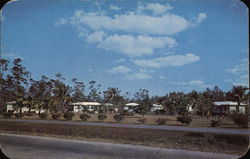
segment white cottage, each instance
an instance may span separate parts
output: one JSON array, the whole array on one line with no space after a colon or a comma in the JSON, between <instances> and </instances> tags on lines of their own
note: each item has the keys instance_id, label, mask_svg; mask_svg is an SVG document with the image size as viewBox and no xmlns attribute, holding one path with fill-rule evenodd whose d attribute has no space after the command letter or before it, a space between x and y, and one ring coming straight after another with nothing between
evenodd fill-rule
<instances>
[{"instance_id":1,"label":"white cottage","mask_svg":"<svg viewBox=\"0 0 250 159\"><path fill-rule=\"evenodd\" d=\"M234 111L236 111L236 108L238 104L237 102L229 101L216 101L218 102L213 102L214 108L214 112L220 114L224 113L229 114L233 112ZM246 111L246 104L242 103L240 103L239 110L240 113L245 113Z\"/></svg>"},{"instance_id":2,"label":"white cottage","mask_svg":"<svg viewBox=\"0 0 250 159\"><path fill-rule=\"evenodd\" d=\"M139 106L139 104L135 103L127 103L126 105L125 103L124 110L125 110L129 112L135 112L136 108L137 110Z\"/></svg>"},{"instance_id":3,"label":"white cottage","mask_svg":"<svg viewBox=\"0 0 250 159\"><path fill-rule=\"evenodd\" d=\"M98 109L101 105L101 103L95 102L78 102L70 104L74 107L73 108L74 113L80 113L84 110L86 110L92 112L97 112Z\"/></svg>"}]
</instances>

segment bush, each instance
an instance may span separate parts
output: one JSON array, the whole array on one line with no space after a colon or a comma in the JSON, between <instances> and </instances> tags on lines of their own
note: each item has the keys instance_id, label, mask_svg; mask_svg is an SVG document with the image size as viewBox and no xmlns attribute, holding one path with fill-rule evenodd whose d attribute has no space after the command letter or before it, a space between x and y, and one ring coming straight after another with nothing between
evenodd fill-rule
<instances>
[{"instance_id":1,"label":"bush","mask_svg":"<svg viewBox=\"0 0 250 159\"><path fill-rule=\"evenodd\" d=\"M99 114L98 117L99 120L103 120L107 119L107 115L105 114Z\"/></svg>"},{"instance_id":2,"label":"bush","mask_svg":"<svg viewBox=\"0 0 250 159\"><path fill-rule=\"evenodd\" d=\"M74 115L72 112L68 112L64 113L63 117L67 120L72 120L72 119Z\"/></svg>"},{"instance_id":3,"label":"bush","mask_svg":"<svg viewBox=\"0 0 250 159\"><path fill-rule=\"evenodd\" d=\"M39 116L42 120L43 119L47 118L47 114L45 113L40 113Z\"/></svg>"},{"instance_id":4,"label":"bush","mask_svg":"<svg viewBox=\"0 0 250 159\"><path fill-rule=\"evenodd\" d=\"M86 121L90 118L92 117L88 114L86 113L82 113L84 114L80 114L80 118L82 121Z\"/></svg>"},{"instance_id":5,"label":"bush","mask_svg":"<svg viewBox=\"0 0 250 159\"><path fill-rule=\"evenodd\" d=\"M123 116L133 116L135 114L132 112L124 111L120 114Z\"/></svg>"},{"instance_id":6,"label":"bush","mask_svg":"<svg viewBox=\"0 0 250 159\"><path fill-rule=\"evenodd\" d=\"M4 112L3 111L2 116L9 118L14 114L11 112Z\"/></svg>"},{"instance_id":7,"label":"bush","mask_svg":"<svg viewBox=\"0 0 250 159\"><path fill-rule=\"evenodd\" d=\"M118 122L122 122L120 121L124 120L124 116L119 114L115 114L117 115L114 115L114 120Z\"/></svg>"},{"instance_id":8,"label":"bush","mask_svg":"<svg viewBox=\"0 0 250 159\"><path fill-rule=\"evenodd\" d=\"M51 116L53 120L55 120L61 117L61 113L53 113L55 114L51 114L53 115Z\"/></svg>"},{"instance_id":9,"label":"bush","mask_svg":"<svg viewBox=\"0 0 250 159\"><path fill-rule=\"evenodd\" d=\"M211 125L213 127L218 127L219 126L221 121L217 120L211 120L210 126Z\"/></svg>"},{"instance_id":10,"label":"bush","mask_svg":"<svg viewBox=\"0 0 250 159\"><path fill-rule=\"evenodd\" d=\"M14 114L16 118L21 118L25 115L22 113L18 113Z\"/></svg>"},{"instance_id":11,"label":"bush","mask_svg":"<svg viewBox=\"0 0 250 159\"><path fill-rule=\"evenodd\" d=\"M37 113L33 112L27 112L25 115L30 117L35 115Z\"/></svg>"},{"instance_id":12,"label":"bush","mask_svg":"<svg viewBox=\"0 0 250 159\"><path fill-rule=\"evenodd\" d=\"M231 116L231 118L235 124L239 126L240 127L244 128L248 128L248 116L245 114L233 114L235 115Z\"/></svg>"},{"instance_id":13,"label":"bush","mask_svg":"<svg viewBox=\"0 0 250 159\"><path fill-rule=\"evenodd\" d=\"M147 121L147 118L141 118L137 120L139 121L137 122L144 123Z\"/></svg>"},{"instance_id":14,"label":"bush","mask_svg":"<svg viewBox=\"0 0 250 159\"><path fill-rule=\"evenodd\" d=\"M180 123L188 125L192 122L192 118L189 116L178 116L177 119L177 121L182 122Z\"/></svg>"},{"instance_id":15,"label":"bush","mask_svg":"<svg viewBox=\"0 0 250 159\"><path fill-rule=\"evenodd\" d=\"M157 124L160 125L164 125L166 123L167 119L165 118L158 118L156 121Z\"/></svg>"}]
</instances>

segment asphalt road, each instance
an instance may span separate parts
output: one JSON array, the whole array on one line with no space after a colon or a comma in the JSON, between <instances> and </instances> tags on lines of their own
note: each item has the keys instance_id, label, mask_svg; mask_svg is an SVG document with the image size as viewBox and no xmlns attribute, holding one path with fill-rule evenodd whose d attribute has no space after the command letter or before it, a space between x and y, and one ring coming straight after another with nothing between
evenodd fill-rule
<instances>
[{"instance_id":1,"label":"asphalt road","mask_svg":"<svg viewBox=\"0 0 250 159\"><path fill-rule=\"evenodd\" d=\"M182 150L159 148L142 146L138 146L118 144L104 143L84 141L66 139L62 139L47 137L41 137L24 135L10 134L4 134L2 133L0 138L1 148L3 152L7 156L12 159L47 159L51 158L56 159L110 159L160 159L223 159L236 159L240 156L231 155L227 154L219 154L203 152L197 152Z\"/></svg>"},{"instance_id":2,"label":"asphalt road","mask_svg":"<svg viewBox=\"0 0 250 159\"><path fill-rule=\"evenodd\" d=\"M0 121L6 121L25 122L37 123L56 124L75 125L85 125L94 126L113 127L117 127L136 128L152 129L169 130L183 131L202 132L207 132L220 133L235 134L250 135L250 130L248 129L233 129L213 128L204 128L198 127L192 128L194 127L176 126L156 125L135 124L131 124L111 123L103 123L83 122L66 121L46 120L39 120L21 119L0 119Z\"/></svg>"}]
</instances>

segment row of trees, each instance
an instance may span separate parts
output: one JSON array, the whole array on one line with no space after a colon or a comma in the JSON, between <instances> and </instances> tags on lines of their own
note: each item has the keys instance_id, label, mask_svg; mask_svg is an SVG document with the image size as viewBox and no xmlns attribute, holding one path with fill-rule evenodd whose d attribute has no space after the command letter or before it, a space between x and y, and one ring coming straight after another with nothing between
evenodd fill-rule
<instances>
[{"instance_id":1,"label":"row of trees","mask_svg":"<svg viewBox=\"0 0 250 159\"><path fill-rule=\"evenodd\" d=\"M40 109L49 109L55 112L68 110L69 103L74 102L89 101L105 103L111 103L119 108L130 102L136 102L140 104L140 112L148 112L153 103L157 104L161 104L164 106L166 114L170 114L179 113L183 114L187 113L187 106L191 105L194 110L199 114L204 116L211 112L212 106L212 102L217 101L225 101L223 100L237 101L239 106L240 102L245 101L249 98L249 93L248 88L241 86L234 86L231 91L225 92L223 91L216 86L212 90L207 88L204 92L193 91L189 93L177 92L173 92L169 93L164 96L154 96L150 97L148 89L141 89L132 96L127 91L123 96L120 89L111 87L104 91L101 91L101 84L99 84L95 81L90 81L87 86L84 82L72 78L72 85L70 86L65 83L65 78L60 73L56 74L54 79L51 79L44 75L42 76L40 80L34 80L31 75L22 64L22 60L18 58L11 63L8 60L0 59L0 87L1 85L0 94L0 105L3 110L6 102L12 101L16 101L18 107L28 106L30 111L33 108ZM85 87L88 87L88 93L86 93ZM237 112L239 112L239 107L237 108Z\"/></svg>"}]
</instances>

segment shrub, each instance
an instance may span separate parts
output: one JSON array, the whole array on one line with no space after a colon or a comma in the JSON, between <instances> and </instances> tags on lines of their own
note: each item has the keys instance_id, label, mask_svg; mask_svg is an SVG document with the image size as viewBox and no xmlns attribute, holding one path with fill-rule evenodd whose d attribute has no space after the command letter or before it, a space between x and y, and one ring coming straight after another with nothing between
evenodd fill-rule
<instances>
[{"instance_id":1,"label":"shrub","mask_svg":"<svg viewBox=\"0 0 250 159\"><path fill-rule=\"evenodd\" d=\"M18 113L14 114L16 118L21 118L25 115L22 113Z\"/></svg>"},{"instance_id":2,"label":"shrub","mask_svg":"<svg viewBox=\"0 0 250 159\"><path fill-rule=\"evenodd\" d=\"M72 112L68 112L64 113L63 117L67 120L72 120L72 119L74 115Z\"/></svg>"},{"instance_id":3,"label":"shrub","mask_svg":"<svg viewBox=\"0 0 250 159\"><path fill-rule=\"evenodd\" d=\"M156 121L157 124L160 125L164 125L166 123L167 119L165 118L158 118Z\"/></svg>"},{"instance_id":4,"label":"shrub","mask_svg":"<svg viewBox=\"0 0 250 159\"><path fill-rule=\"evenodd\" d=\"M42 120L43 119L47 118L47 114L45 113L40 113L39 116Z\"/></svg>"},{"instance_id":5,"label":"shrub","mask_svg":"<svg viewBox=\"0 0 250 159\"><path fill-rule=\"evenodd\" d=\"M14 114L11 112L4 112L3 111L2 116L9 118Z\"/></svg>"},{"instance_id":6,"label":"shrub","mask_svg":"<svg viewBox=\"0 0 250 159\"><path fill-rule=\"evenodd\" d=\"M103 120L107 119L107 115L105 114L99 114L98 117L99 120Z\"/></svg>"},{"instance_id":7,"label":"shrub","mask_svg":"<svg viewBox=\"0 0 250 159\"><path fill-rule=\"evenodd\" d=\"M231 116L231 118L235 124L239 126L240 127L244 128L248 128L248 116L245 114L233 114L235 115Z\"/></svg>"},{"instance_id":8,"label":"shrub","mask_svg":"<svg viewBox=\"0 0 250 159\"><path fill-rule=\"evenodd\" d=\"M37 113L33 112L27 112L25 115L30 117L35 115Z\"/></svg>"},{"instance_id":9,"label":"shrub","mask_svg":"<svg viewBox=\"0 0 250 159\"><path fill-rule=\"evenodd\" d=\"M119 114L115 114L117 115L114 115L114 120L118 122L122 122L120 121L124 120L124 116Z\"/></svg>"},{"instance_id":10,"label":"shrub","mask_svg":"<svg viewBox=\"0 0 250 159\"><path fill-rule=\"evenodd\" d=\"M141 118L137 120L139 121L137 122L144 123L147 121L147 118Z\"/></svg>"},{"instance_id":11,"label":"shrub","mask_svg":"<svg viewBox=\"0 0 250 159\"><path fill-rule=\"evenodd\" d=\"M218 127L219 126L221 121L217 120L211 120L210 126L211 125L213 127Z\"/></svg>"},{"instance_id":12,"label":"shrub","mask_svg":"<svg viewBox=\"0 0 250 159\"><path fill-rule=\"evenodd\" d=\"M192 118L189 116L178 116L177 119L177 121L182 122L180 123L188 125L192 122Z\"/></svg>"},{"instance_id":13,"label":"shrub","mask_svg":"<svg viewBox=\"0 0 250 159\"><path fill-rule=\"evenodd\" d=\"M53 115L51 116L53 120L55 120L61 117L61 113L53 113L55 114L51 114Z\"/></svg>"},{"instance_id":14,"label":"shrub","mask_svg":"<svg viewBox=\"0 0 250 159\"><path fill-rule=\"evenodd\" d=\"M121 115L126 116L133 116L135 114L133 112L123 111L121 114Z\"/></svg>"},{"instance_id":15,"label":"shrub","mask_svg":"<svg viewBox=\"0 0 250 159\"><path fill-rule=\"evenodd\" d=\"M86 121L90 118L92 117L88 114L86 113L82 113L84 114L80 114L80 118L82 121Z\"/></svg>"}]
</instances>

